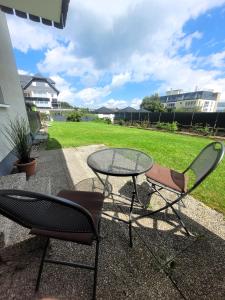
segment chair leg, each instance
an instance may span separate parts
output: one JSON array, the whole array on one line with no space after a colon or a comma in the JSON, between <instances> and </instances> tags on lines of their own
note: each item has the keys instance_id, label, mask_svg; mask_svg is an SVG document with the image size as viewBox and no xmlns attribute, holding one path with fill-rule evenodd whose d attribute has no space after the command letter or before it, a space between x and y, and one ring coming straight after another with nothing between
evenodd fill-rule
<instances>
[{"instance_id":1,"label":"chair leg","mask_svg":"<svg viewBox=\"0 0 225 300\"><path fill-rule=\"evenodd\" d=\"M96 247L95 262L94 277L93 295L93 300L97 299L96 298L97 281L98 266L98 262L99 246L99 242L97 239L96 243Z\"/></svg>"},{"instance_id":2,"label":"chair leg","mask_svg":"<svg viewBox=\"0 0 225 300\"><path fill-rule=\"evenodd\" d=\"M171 208L177 217L180 224L184 229L188 236L190 236L190 234L185 224L180 216L177 212L175 208L172 206L171 207Z\"/></svg>"},{"instance_id":3,"label":"chair leg","mask_svg":"<svg viewBox=\"0 0 225 300\"><path fill-rule=\"evenodd\" d=\"M39 288L41 276L43 268L44 261L46 254L49 243L49 239L48 237L42 254L41 262L39 267L39 271L37 280L35 290L37 292Z\"/></svg>"},{"instance_id":4,"label":"chair leg","mask_svg":"<svg viewBox=\"0 0 225 300\"><path fill-rule=\"evenodd\" d=\"M133 246L132 235L132 223L130 219L129 221L129 239L130 243L129 241L129 245L132 249Z\"/></svg>"},{"instance_id":5,"label":"chair leg","mask_svg":"<svg viewBox=\"0 0 225 300\"><path fill-rule=\"evenodd\" d=\"M160 192L160 190L163 188L157 189L155 188L156 191L163 200L168 204L170 205L167 207L170 207L176 216L180 224L184 229L187 235L190 236L190 234L185 224L180 216L176 210L173 206L173 204L168 201ZM183 199L181 197L180 201L183 203Z\"/></svg>"}]
</instances>

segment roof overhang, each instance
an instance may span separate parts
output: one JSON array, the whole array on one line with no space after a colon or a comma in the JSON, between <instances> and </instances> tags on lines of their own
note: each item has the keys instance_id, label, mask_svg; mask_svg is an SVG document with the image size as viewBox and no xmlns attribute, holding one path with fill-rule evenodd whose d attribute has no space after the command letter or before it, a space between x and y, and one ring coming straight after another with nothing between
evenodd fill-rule
<instances>
[{"instance_id":1,"label":"roof overhang","mask_svg":"<svg viewBox=\"0 0 225 300\"><path fill-rule=\"evenodd\" d=\"M70 0L12 0L0 0L0 9L4 12L10 14L14 14L20 17L24 18L28 18L36 22L41 22L46 25L53 26L59 28L63 28L65 27L68 8Z\"/></svg>"}]
</instances>

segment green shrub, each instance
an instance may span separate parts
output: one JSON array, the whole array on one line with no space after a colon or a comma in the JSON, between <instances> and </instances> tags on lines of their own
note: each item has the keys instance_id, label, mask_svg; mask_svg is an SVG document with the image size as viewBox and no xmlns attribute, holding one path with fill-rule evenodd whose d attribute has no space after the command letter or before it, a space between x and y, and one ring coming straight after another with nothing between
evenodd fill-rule
<instances>
[{"instance_id":1,"label":"green shrub","mask_svg":"<svg viewBox=\"0 0 225 300\"><path fill-rule=\"evenodd\" d=\"M138 122L134 122L133 121L132 126L139 128L141 128L141 124Z\"/></svg>"},{"instance_id":2,"label":"green shrub","mask_svg":"<svg viewBox=\"0 0 225 300\"><path fill-rule=\"evenodd\" d=\"M174 122L170 123L166 123L168 124L167 127L168 125L168 130L174 132L178 130L178 123L177 122Z\"/></svg>"},{"instance_id":3,"label":"green shrub","mask_svg":"<svg viewBox=\"0 0 225 300\"><path fill-rule=\"evenodd\" d=\"M161 122L157 122L156 124L156 128L161 129L165 129L165 125L164 124L166 123Z\"/></svg>"},{"instance_id":4,"label":"green shrub","mask_svg":"<svg viewBox=\"0 0 225 300\"><path fill-rule=\"evenodd\" d=\"M208 124L207 123L204 127L204 125L199 123L200 124L196 124L192 126L192 131L198 134L205 135L205 136L210 134L212 130L210 128Z\"/></svg>"},{"instance_id":5,"label":"green shrub","mask_svg":"<svg viewBox=\"0 0 225 300\"><path fill-rule=\"evenodd\" d=\"M125 125L125 121L123 119L119 119L121 120L118 120L118 124L121 126L124 126Z\"/></svg>"},{"instance_id":6,"label":"green shrub","mask_svg":"<svg viewBox=\"0 0 225 300\"><path fill-rule=\"evenodd\" d=\"M104 119L100 118L97 116L95 116L97 117L93 119L93 122L102 123L104 123Z\"/></svg>"},{"instance_id":7,"label":"green shrub","mask_svg":"<svg viewBox=\"0 0 225 300\"><path fill-rule=\"evenodd\" d=\"M13 120L9 120L9 121L8 125L4 127L1 131L8 141L12 148L12 151L17 158L18 158L19 162L23 164L28 163L31 161L31 157L32 143L30 133L30 127L28 122L26 118L21 117L17 117L17 118Z\"/></svg>"},{"instance_id":8,"label":"green shrub","mask_svg":"<svg viewBox=\"0 0 225 300\"><path fill-rule=\"evenodd\" d=\"M67 116L67 121L76 122L80 122L82 115L83 114L77 111L75 111L71 113Z\"/></svg>"},{"instance_id":9,"label":"green shrub","mask_svg":"<svg viewBox=\"0 0 225 300\"><path fill-rule=\"evenodd\" d=\"M142 121L140 124L141 127L146 129L147 128L149 127L149 122L145 120L146 121Z\"/></svg>"},{"instance_id":10,"label":"green shrub","mask_svg":"<svg viewBox=\"0 0 225 300\"><path fill-rule=\"evenodd\" d=\"M161 129L163 129L169 131L174 132L178 130L178 127L177 122L167 123L161 122L157 122L156 124L156 128Z\"/></svg>"},{"instance_id":11,"label":"green shrub","mask_svg":"<svg viewBox=\"0 0 225 300\"><path fill-rule=\"evenodd\" d=\"M104 118L104 122L107 124L112 124L112 122L110 118Z\"/></svg>"}]
</instances>

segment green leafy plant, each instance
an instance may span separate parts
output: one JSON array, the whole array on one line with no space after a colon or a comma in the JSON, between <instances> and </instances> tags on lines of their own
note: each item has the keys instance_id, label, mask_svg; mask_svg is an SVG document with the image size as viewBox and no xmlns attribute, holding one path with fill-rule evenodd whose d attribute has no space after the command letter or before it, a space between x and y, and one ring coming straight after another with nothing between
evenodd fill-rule
<instances>
[{"instance_id":1,"label":"green leafy plant","mask_svg":"<svg viewBox=\"0 0 225 300\"><path fill-rule=\"evenodd\" d=\"M210 134L211 132L211 130L208 124L205 124L205 126L202 124L196 123L196 124L192 126L192 131L199 134L205 135L205 136Z\"/></svg>"},{"instance_id":2,"label":"green leafy plant","mask_svg":"<svg viewBox=\"0 0 225 300\"><path fill-rule=\"evenodd\" d=\"M164 127L164 123L160 122L157 122L155 127L158 129L163 129Z\"/></svg>"},{"instance_id":3,"label":"green leafy plant","mask_svg":"<svg viewBox=\"0 0 225 300\"><path fill-rule=\"evenodd\" d=\"M133 122L128 120L124 122L126 123L124 125L129 127L133 125Z\"/></svg>"},{"instance_id":4,"label":"green leafy plant","mask_svg":"<svg viewBox=\"0 0 225 300\"><path fill-rule=\"evenodd\" d=\"M31 160L31 156L30 158L31 153L32 145L30 133L30 129L28 121L24 118L20 117L22 118L16 118L14 121L10 120L8 126L5 126L3 131L2 132L12 147L12 151L14 154L18 159L21 164L25 164L30 162Z\"/></svg>"},{"instance_id":5,"label":"green leafy plant","mask_svg":"<svg viewBox=\"0 0 225 300\"><path fill-rule=\"evenodd\" d=\"M178 130L178 123L176 122L169 123L161 122L157 122L156 124L156 128L161 129L163 129L169 131L174 132Z\"/></svg>"},{"instance_id":6,"label":"green leafy plant","mask_svg":"<svg viewBox=\"0 0 225 300\"><path fill-rule=\"evenodd\" d=\"M118 120L118 124L122 126L126 125L125 124L125 121L123 119L119 119L121 120Z\"/></svg>"},{"instance_id":7,"label":"green leafy plant","mask_svg":"<svg viewBox=\"0 0 225 300\"><path fill-rule=\"evenodd\" d=\"M67 116L67 121L76 122L80 122L82 115L83 114L77 111L75 111L71 113Z\"/></svg>"},{"instance_id":8,"label":"green leafy plant","mask_svg":"<svg viewBox=\"0 0 225 300\"><path fill-rule=\"evenodd\" d=\"M111 119L109 118L105 118L104 121L106 124L112 124Z\"/></svg>"},{"instance_id":9,"label":"green leafy plant","mask_svg":"<svg viewBox=\"0 0 225 300\"><path fill-rule=\"evenodd\" d=\"M142 128L146 128L145 129L149 127L149 122L145 120L146 121L142 121L140 124Z\"/></svg>"},{"instance_id":10,"label":"green leafy plant","mask_svg":"<svg viewBox=\"0 0 225 300\"><path fill-rule=\"evenodd\" d=\"M168 124L167 127L168 125L168 130L174 132L178 130L178 123L177 122L174 122L170 123L166 123Z\"/></svg>"},{"instance_id":11,"label":"green leafy plant","mask_svg":"<svg viewBox=\"0 0 225 300\"><path fill-rule=\"evenodd\" d=\"M97 115L93 120L93 122L100 123L105 123L105 120L103 118L99 118Z\"/></svg>"}]
</instances>

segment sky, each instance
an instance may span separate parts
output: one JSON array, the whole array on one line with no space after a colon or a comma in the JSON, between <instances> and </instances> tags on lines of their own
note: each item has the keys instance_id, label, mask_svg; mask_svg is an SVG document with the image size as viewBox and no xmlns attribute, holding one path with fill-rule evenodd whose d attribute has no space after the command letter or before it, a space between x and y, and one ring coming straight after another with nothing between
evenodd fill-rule
<instances>
[{"instance_id":1,"label":"sky","mask_svg":"<svg viewBox=\"0 0 225 300\"><path fill-rule=\"evenodd\" d=\"M7 19L15 57L19 74L31 74L40 73L44 76L52 78L56 82L56 86L60 91L59 100L66 101L75 106L81 107L96 108L103 106L123 108L129 105L138 109L143 97L156 93L164 96L166 91L172 89L181 89L185 91L204 90L212 89L221 93L221 99L225 101L225 0L150 0L70 0L66 26L63 30L8 15Z\"/></svg>"}]
</instances>

